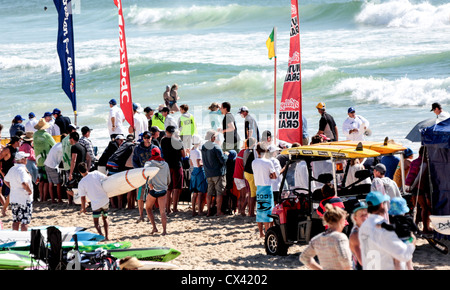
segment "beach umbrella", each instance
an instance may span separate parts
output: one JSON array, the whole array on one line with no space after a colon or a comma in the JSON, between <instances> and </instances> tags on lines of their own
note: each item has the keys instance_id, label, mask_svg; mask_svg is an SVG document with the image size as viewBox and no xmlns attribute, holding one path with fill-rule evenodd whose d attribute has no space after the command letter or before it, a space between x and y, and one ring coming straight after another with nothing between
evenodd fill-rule
<instances>
[{"instance_id":1,"label":"beach umbrella","mask_svg":"<svg viewBox=\"0 0 450 290\"><path fill-rule=\"evenodd\" d=\"M434 125L436 121L436 118L431 118L422 121L416 124L414 127L405 138L413 142L421 142L421 130L424 128Z\"/></svg>"}]
</instances>

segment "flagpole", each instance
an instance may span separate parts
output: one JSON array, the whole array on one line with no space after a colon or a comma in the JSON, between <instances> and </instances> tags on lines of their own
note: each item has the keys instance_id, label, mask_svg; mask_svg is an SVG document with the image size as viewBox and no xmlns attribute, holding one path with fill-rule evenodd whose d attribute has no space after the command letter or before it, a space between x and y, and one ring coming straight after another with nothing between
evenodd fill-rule
<instances>
[{"instance_id":1,"label":"flagpole","mask_svg":"<svg viewBox=\"0 0 450 290\"><path fill-rule=\"evenodd\" d=\"M276 123L277 121L277 111L276 107L277 107L276 103L277 97L276 93L277 89L276 83L277 63L276 44L277 27L274 27L274 50L275 54L274 67L274 142L276 145L277 136L278 136Z\"/></svg>"}]
</instances>

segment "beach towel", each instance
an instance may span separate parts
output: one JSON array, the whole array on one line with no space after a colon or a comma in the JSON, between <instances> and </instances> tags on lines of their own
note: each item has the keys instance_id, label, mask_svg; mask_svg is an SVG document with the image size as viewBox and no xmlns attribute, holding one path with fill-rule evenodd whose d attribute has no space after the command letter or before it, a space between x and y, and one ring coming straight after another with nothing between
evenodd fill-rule
<instances>
[{"instance_id":1,"label":"beach towel","mask_svg":"<svg viewBox=\"0 0 450 290\"><path fill-rule=\"evenodd\" d=\"M257 208L256 219L257 222L261 222L265 223L274 221L274 220L267 215L271 214L271 213L274 206L274 202L272 189L271 185L267 186L257 186L256 197Z\"/></svg>"}]
</instances>

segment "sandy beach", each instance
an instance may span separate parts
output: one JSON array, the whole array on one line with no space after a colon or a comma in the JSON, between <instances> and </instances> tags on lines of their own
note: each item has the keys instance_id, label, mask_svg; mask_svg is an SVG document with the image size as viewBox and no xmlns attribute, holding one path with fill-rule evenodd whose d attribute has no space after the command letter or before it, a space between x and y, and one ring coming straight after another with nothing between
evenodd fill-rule
<instances>
[{"instance_id":1,"label":"sandy beach","mask_svg":"<svg viewBox=\"0 0 450 290\"><path fill-rule=\"evenodd\" d=\"M180 202L180 212L169 215L167 229L168 233L165 237L159 234L162 230L160 225L158 209L154 212L160 232L150 236L151 226L149 222L136 223L139 214L137 209L111 209L109 217L110 225L110 241L130 241L133 248L150 247L170 247L180 251L181 255L171 262L176 265L182 270L304 270L308 269L297 259L305 246L290 246L288 256L268 256L265 252L263 239L259 238L255 218L232 215L217 217L196 216L192 217L188 202ZM34 210L31 226L49 225L86 227L88 232L96 232L93 224L90 207L87 214L79 214L79 206L63 204L52 204L48 202L39 202L34 204ZM441 254L430 246L426 240L419 238L413 261L416 270L450 270L450 256ZM9 210L7 216L2 218L4 229L11 228L12 222ZM450 246L450 241L443 241L446 245Z\"/></svg>"}]
</instances>

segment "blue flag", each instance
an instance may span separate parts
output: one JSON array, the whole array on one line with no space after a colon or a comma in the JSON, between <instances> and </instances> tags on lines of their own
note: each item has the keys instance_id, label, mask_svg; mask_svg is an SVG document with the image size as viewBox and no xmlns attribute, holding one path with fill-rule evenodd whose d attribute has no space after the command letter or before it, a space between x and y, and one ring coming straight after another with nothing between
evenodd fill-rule
<instances>
[{"instance_id":1,"label":"blue flag","mask_svg":"<svg viewBox=\"0 0 450 290\"><path fill-rule=\"evenodd\" d=\"M57 49L60 60L62 79L62 88L72 103L73 111L76 112L76 98L75 65L74 46L73 33L72 10L71 0L53 0L58 14L58 26Z\"/></svg>"}]
</instances>

